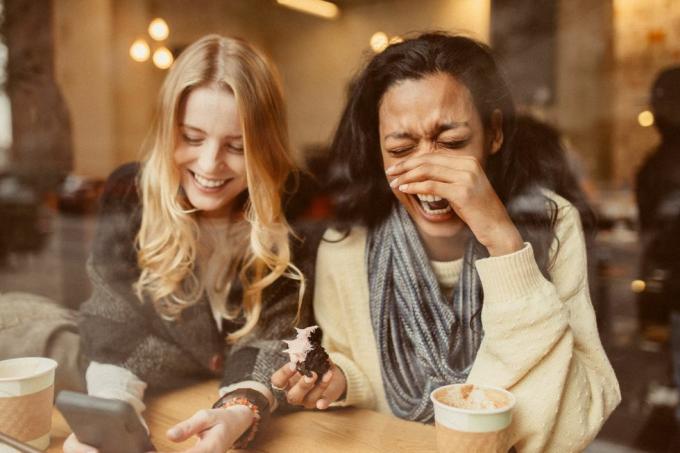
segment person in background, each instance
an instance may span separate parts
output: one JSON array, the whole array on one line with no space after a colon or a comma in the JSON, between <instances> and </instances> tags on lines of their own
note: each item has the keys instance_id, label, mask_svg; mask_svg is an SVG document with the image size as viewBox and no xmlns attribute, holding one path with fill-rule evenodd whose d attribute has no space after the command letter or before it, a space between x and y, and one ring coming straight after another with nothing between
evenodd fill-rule
<instances>
[{"instance_id":1,"label":"person in background","mask_svg":"<svg viewBox=\"0 0 680 453\"><path fill-rule=\"evenodd\" d=\"M514 147L515 108L509 91L487 46L466 37L430 33L392 45L372 59L352 83L347 103L331 147L334 176L336 228L326 232L317 255L314 312L333 365L326 375L305 379L285 365L272 375L272 385L285 389L289 403L323 410L331 405L364 407L422 423L434 420L430 392L443 384L466 382L504 387L517 397L510 440L517 451L582 452L621 400L617 379L601 345L588 288L585 240L578 206L570 202L582 196L577 187L568 184L543 187L554 163L551 151L543 154L539 144L523 150Z\"/></svg>"},{"instance_id":2,"label":"person in background","mask_svg":"<svg viewBox=\"0 0 680 453\"><path fill-rule=\"evenodd\" d=\"M661 142L645 161L637 174L636 183L636 194L639 213L640 230L643 249L641 267L642 277L647 283L647 289L640 294L642 305L670 308L671 346L674 379L676 386L680 389L680 66L674 66L661 71L653 84L651 91L651 106L655 125L661 137ZM675 411L676 423L680 424L680 405Z\"/></svg>"},{"instance_id":3,"label":"person in background","mask_svg":"<svg viewBox=\"0 0 680 453\"><path fill-rule=\"evenodd\" d=\"M294 335L294 325L306 326L310 319L311 300L305 303L304 265L293 264L304 258L312 241L289 241L292 231L282 211L282 190L294 167L289 147L282 91L274 68L261 53L243 40L209 34L188 47L171 67L161 89L153 129L141 163L124 165L111 174L102 194L97 230L87 269L94 292L81 306L76 329L73 314L42 301L3 301L4 310L24 310L19 320L34 321L28 311L50 313L53 338L39 353L59 358L61 374L69 373L72 389L84 386L91 395L128 401L142 417L145 391L159 391L184 386L201 379L222 378L219 401L169 430L168 438L181 442L195 435L199 438L191 452L216 452L248 445L277 403L269 384L270 374L285 362L280 340ZM67 453L93 451L71 434L63 446Z\"/></svg>"}]
</instances>

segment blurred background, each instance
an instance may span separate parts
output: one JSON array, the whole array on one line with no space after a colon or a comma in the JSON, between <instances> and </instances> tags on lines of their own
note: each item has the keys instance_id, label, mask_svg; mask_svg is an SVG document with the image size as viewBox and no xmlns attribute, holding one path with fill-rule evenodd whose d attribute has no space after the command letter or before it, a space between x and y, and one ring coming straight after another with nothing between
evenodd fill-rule
<instances>
[{"instance_id":1,"label":"blurred background","mask_svg":"<svg viewBox=\"0 0 680 453\"><path fill-rule=\"evenodd\" d=\"M322 172L324 152L339 118L348 82L366 59L389 44L424 30L461 32L491 44L504 66L520 109L560 130L575 173L598 214L598 233L590 247L591 289L602 338L621 383L623 401L588 451L680 451L673 411L679 396L672 382L669 317L671 303L660 292L667 274L648 272L641 266L643 251L635 194L636 173L660 142L650 104L650 89L660 69L680 64L680 1L667 0L211 0L0 0L1 19L0 66L0 292L25 291L44 295L75 309L90 294L84 268L94 227L98 193L107 175L121 163L136 160L152 119L157 94L168 67L183 48L204 34L215 33L244 37L268 53L281 71L287 100L291 136L297 159ZM323 215L324 210L310 210L307 215Z\"/></svg>"}]
</instances>

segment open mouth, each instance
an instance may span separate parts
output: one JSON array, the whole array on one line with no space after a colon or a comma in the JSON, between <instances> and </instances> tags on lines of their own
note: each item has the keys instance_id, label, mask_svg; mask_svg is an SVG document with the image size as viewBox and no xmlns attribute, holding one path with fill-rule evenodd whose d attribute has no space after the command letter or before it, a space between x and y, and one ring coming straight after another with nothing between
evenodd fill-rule
<instances>
[{"instance_id":1,"label":"open mouth","mask_svg":"<svg viewBox=\"0 0 680 453\"><path fill-rule=\"evenodd\" d=\"M429 216L446 216L454 211L447 200L437 196L433 195L415 194L417 195L411 195L421 208L424 213Z\"/></svg>"},{"instance_id":2,"label":"open mouth","mask_svg":"<svg viewBox=\"0 0 680 453\"><path fill-rule=\"evenodd\" d=\"M200 187L206 189L213 190L221 188L229 181L231 180L231 178L221 179L217 179L207 178L200 175L190 170L188 171L192 176L195 183Z\"/></svg>"}]
</instances>

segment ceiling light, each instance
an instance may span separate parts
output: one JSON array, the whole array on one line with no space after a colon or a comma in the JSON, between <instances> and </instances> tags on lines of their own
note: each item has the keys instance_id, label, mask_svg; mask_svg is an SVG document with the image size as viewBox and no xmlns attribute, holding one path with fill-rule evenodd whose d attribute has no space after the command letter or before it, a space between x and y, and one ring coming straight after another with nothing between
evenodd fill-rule
<instances>
[{"instance_id":1,"label":"ceiling light","mask_svg":"<svg viewBox=\"0 0 680 453\"><path fill-rule=\"evenodd\" d=\"M638 115L638 121L641 127L648 127L653 125L654 123L654 117L653 113L648 110L645 110Z\"/></svg>"},{"instance_id":2,"label":"ceiling light","mask_svg":"<svg viewBox=\"0 0 680 453\"><path fill-rule=\"evenodd\" d=\"M153 55L153 62L157 67L161 69L165 69L169 68L172 64L174 60L172 53L165 47L161 47L155 51Z\"/></svg>"},{"instance_id":3,"label":"ceiling light","mask_svg":"<svg viewBox=\"0 0 680 453\"><path fill-rule=\"evenodd\" d=\"M154 40L159 41L165 40L169 34L169 28L166 22L161 18L154 18L150 23L148 29L149 34Z\"/></svg>"},{"instance_id":4,"label":"ceiling light","mask_svg":"<svg viewBox=\"0 0 680 453\"><path fill-rule=\"evenodd\" d=\"M331 2L323 0L277 0L277 3L281 5L298 11L328 19L335 19L339 14L339 10L338 6Z\"/></svg>"},{"instance_id":5,"label":"ceiling light","mask_svg":"<svg viewBox=\"0 0 680 453\"><path fill-rule=\"evenodd\" d=\"M370 41L370 45L375 53L379 53L383 51L389 44L389 40L387 35L383 32L376 32L371 36Z\"/></svg>"},{"instance_id":6,"label":"ceiling light","mask_svg":"<svg viewBox=\"0 0 680 453\"><path fill-rule=\"evenodd\" d=\"M138 39L134 41L129 50L130 57L135 61L139 62L143 62L149 59L150 53L150 47L144 39Z\"/></svg>"}]
</instances>

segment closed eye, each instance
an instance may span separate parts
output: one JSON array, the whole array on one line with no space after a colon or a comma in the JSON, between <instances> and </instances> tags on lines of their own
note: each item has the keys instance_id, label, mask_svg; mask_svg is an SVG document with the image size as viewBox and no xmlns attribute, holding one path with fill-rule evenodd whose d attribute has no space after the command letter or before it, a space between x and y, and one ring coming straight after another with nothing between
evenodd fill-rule
<instances>
[{"instance_id":1,"label":"closed eye","mask_svg":"<svg viewBox=\"0 0 680 453\"><path fill-rule=\"evenodd\" d=\"M231 143L227 145L227 147L228 151L234 154L243 154L244 152L244 148L243 144Z\"/></svg>"},{"instance_id":2,"label":"closed eye","mask_svg":"<svg viewBox=\"0 0 680 453\"><path fill-rule=\"evenodd\" d=\"M202 138L192 137L185 134L182 134L182 138L184 142L191 146L198 146L202 144L203 140Z\"/></svg>"},{"instance_id":3,"label":"closed eye","mask_svg":"<svg viewBox=\"0 0 680 453\"><path fill-rule=\"evenodd\" d=\"M387 151L390 155L395 156L402 156L413 150L415 147L412 145L408 145L410 146L406 146L388 149Z\"/></svg>"},{"instance_id":4,"label":"closed eye","mask_svg":"<svg viewBox=\"0 0 680 453\"><path fill-rule=\"evenodd\" d=\"M464 147L469 143L469 139L465 139L467 140L444 141L442 141L438 142L438 145L444 148L449 149L460 149Z\"/></svg>"}]
</instances>

